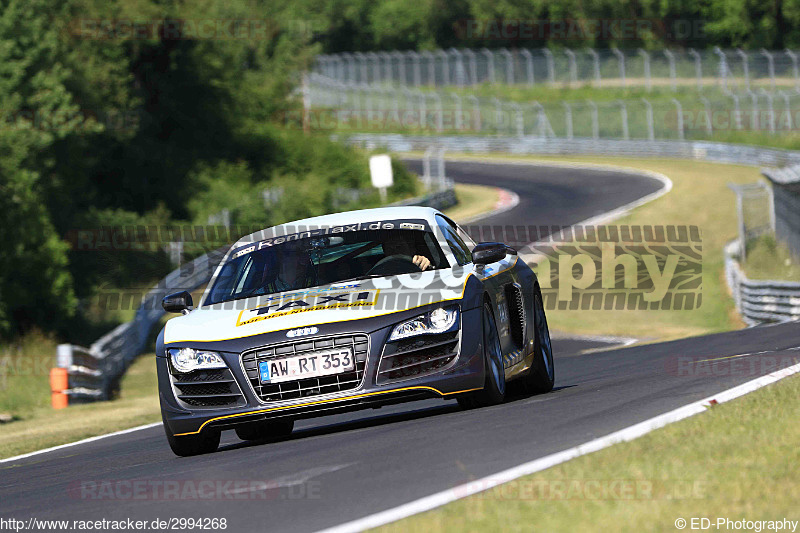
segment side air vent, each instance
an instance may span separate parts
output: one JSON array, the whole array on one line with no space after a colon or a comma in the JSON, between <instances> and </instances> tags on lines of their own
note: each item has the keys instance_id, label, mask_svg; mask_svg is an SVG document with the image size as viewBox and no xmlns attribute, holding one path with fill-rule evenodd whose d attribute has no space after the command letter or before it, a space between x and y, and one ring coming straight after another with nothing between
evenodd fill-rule
<instances>
[{"instance_id":1,"label":"side air vent","mask_svg":"<svg viewBox=\"0 0 800 533\"><path fill-rule=\"evenodd\" d=\"M515 285L507 285L505 289L506 300L508 305L510 329L512 339L517 348L522 348L525 340L525 308L524 297L520 287Z\"/></svg>"}]
</instances>

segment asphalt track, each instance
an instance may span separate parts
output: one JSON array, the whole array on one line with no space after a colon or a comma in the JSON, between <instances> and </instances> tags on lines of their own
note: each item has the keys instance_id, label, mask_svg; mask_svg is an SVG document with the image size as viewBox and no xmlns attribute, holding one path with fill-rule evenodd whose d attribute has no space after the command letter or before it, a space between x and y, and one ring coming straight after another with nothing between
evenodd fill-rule
<instances>
[{"instance_id":1,"label":"asphalt track","mask_svg":"<svg viewBox=\"0 0 800 533\"><path fill-rule=\"evenodd\" d=\"M244 444L227 431L216 454L190 458L175 458L168 448L160 426L6 463L0 464L0 518L94 520L205 517L227 519L227 531L311 531L344 523L511 467L577 445L795 363L800 355L800 323L790 323L670 342L588 353L589 341L554 340L556 360L556 389L547 395L514 397L501 406L462 412L453 401L433 400L300 422L290 440L263 444ZM490 184L511 189L521 196L518 207L480 223L569 225L610 210L657 190L662 185L655 180L614 173L572 169L449 162L447 173L458 181Z\"/></svg>"}]
</instances>

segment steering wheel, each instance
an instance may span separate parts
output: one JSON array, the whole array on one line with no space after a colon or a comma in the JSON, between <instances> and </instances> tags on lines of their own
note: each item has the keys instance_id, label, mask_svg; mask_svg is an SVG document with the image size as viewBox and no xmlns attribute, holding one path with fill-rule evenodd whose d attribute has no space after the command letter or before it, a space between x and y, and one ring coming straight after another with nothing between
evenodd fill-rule
<instances>
[{"instance_id":1,"label":"steering wheel","mask_svg":"<svg viewBox=\"0 0 800 533\"><path fill-rule=\"evenodd\" d=\"M374 265L367 273L367 275L395 275L419 272L422 272L419 266L413 262L413 257L406 255L392 255L383 258Z\"/></svg>"}]
</instances>

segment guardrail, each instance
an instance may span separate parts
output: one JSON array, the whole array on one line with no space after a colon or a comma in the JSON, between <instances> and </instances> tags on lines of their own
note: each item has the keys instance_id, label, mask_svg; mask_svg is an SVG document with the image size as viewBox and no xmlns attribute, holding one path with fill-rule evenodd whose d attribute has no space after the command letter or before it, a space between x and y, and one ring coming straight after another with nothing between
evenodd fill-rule
<instances>
[{"instance_id":1,"label":"guardrail","mask_svg":"<svg viewBox=\"0 0 800 533\"><path fill-rule=\"evenodd\" d=\"M167 294L180 290L195 290L209 281L217 265L224 255L224 251L218 250L198 257L174 270L144 296L133 320L120 325L96 341L89 348L68 344L60 344L57 348L56 366L51 373L52 405L56 408L66 407L70 403L111 399L117 392L120 379L134 359L146 349L152 329L165 314L161 307L161 301Z\"/></svg>"},{"instance_id":2,"label":"guardrail","mask_svg":"<svg viewBox=\"0 0 800 533\"><path fill-rule=\"evenodd\" d=\"M208 283L227 248L222 248L196 258L171 272L144 296L133 320L120 325L96 341L88 348L70 344L57 345L56 364L50 375L53 408L64 408L70 404L88 401L108 400L114 397L119 387L119 381L135 358L146 350L153 329L165 314L161 306L161 300L168 294L182 290L192 291ZM445 179L443 160L435 166L441 172L436 181L439 185L429 194L401 202L394 205L424 205L439 208L446 208L456 203L452 180ZM427 158L435 156L432 152L428 152Z\"/></svg>"},{"instance_id":3,"label":"guardrail","mask_svg":"<svg viewBox=\"0 0 800 533\"><path fill-rule=\"evenodd\" d=\"M767 280L750 280L744 273L737 260L741 253L739 241L731 241L725 248L725 274L728 285L731 290L737 309L745 322L749 325L755 325L766 322L780 322L800 320L800 282L794 282Z\"/></svg>"}]
</instances>

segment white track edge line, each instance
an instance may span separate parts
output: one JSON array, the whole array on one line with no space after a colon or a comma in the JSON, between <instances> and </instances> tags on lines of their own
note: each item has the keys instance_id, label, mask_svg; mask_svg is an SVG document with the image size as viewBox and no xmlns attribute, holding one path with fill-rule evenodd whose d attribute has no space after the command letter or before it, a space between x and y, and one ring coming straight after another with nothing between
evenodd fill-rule
<instances>
[{"instance_id":1,"label":"white track edge line","mask_svg":"<svg viewBox=\"0 0 800 533\"><path fill-rule=\"evenodd\" d=\"M55 451L80 445L96 441L115 436L126 434L151 428L161 426L163 422L156 422L110 433L95 436L73 442L31 452L4 459L0 459L0 464L11 462Z\"/></svg>"},{"instance_id":2,"label":"white track edge line","mask_svg":"<svg viewBox=\"0 0 800 533\"><path fill-rule=\"evenodd\" d=\"M719 393L582 444L511 468L402 505L324 530L319 533L344 533L357 532L383 525L424 512L490 489L501 484L547 469L570 460L605 448L617 443L630 441L640 437L654 430L703 412L712 405L723 403L742 396L789 376L800 372L800 363L755 379Z\"/></svg>"}]
</instances>

